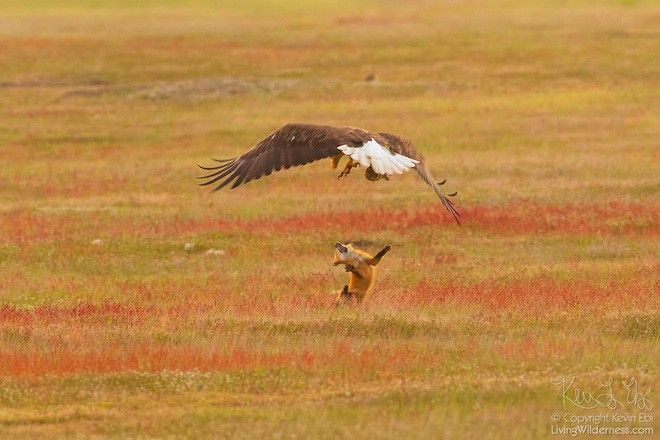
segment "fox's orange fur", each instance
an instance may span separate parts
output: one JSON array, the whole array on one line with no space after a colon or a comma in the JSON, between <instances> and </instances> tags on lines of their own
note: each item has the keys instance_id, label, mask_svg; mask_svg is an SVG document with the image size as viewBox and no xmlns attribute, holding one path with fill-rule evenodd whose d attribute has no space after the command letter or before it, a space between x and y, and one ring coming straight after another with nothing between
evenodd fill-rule
<instances>
[{"instance_id":1,"label":"fox's orange fur","mask_svg":"<svg viewBox=\"0 0 660 440\"><path fill-rule=\"evenodd\" d=\"M334 261L335 266L343 264L347 272L350 272L349 284L345 286L335 301L335 305L340 305L354 299L360 302L365 298L373 286L375 278L375 266L377 266L384 255L391 250L391 244L385 247L373 257L365 252L355 248L350 244L344 245L340 243L335 243L336 250Z\"/></svg>"}]
</instances>

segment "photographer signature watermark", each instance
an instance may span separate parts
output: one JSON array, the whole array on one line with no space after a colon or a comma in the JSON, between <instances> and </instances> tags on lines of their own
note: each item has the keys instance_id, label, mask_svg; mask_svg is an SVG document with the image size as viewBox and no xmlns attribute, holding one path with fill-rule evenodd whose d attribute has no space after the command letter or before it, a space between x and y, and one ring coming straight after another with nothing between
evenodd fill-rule
<instances>
[{"instance_id":1,"label":"photographer signature watermark","mask_svg":"<svg viewBox=\"0 0 660 440\"><path fill-rule=\"evenodd\" d=\"M608 408L612 410L621 409L626 409L626 405L619 399L615 395L613 389L614 380L610 377L606 383L600 382L601 387L597 390L593 392L587 391L582 391L575 386L575 379L574 377L567 381L566 377L562 377L558 382L551 382L555 385L562 386L562 401L564 410L568 410L568 405L583 409ZM627 390L625 401L627 404L636 407L640 410L645 410L649 411L653 410L653 405L649 397L651 390L641 391L638 383L636 379L632 378L627 382L621 381Z\"/></svg>"},{"instance_id":2,"label":"photographer signature watermark","mask_svg":"<svg viewBox=\"0 0 660 440\"><path fill-rule=\"evenodd\" d=\"M561 401L565 414L555 413L551 415L551 435L569 435L574 437L581 435L654 435L654 426L653 403L651 399L651 391L650 387L641 386L635 378L622 381L614 381L611 377L604 381L600 381L597 387L588 389L577 386L575 377L568 378L562 377L558 380L551 383L561 388ZM600 412L584 413L590 411L601 410Z\"/></svg>"}]
</instances>

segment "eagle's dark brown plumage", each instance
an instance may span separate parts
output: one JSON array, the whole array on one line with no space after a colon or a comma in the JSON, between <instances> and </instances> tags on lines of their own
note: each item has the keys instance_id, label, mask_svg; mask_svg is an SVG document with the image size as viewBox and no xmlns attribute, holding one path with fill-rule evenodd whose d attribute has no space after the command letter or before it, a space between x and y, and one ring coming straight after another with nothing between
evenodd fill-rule
<instances>
[{"instance_id":1,"label":"eagle's dark brown plumage","mask_svg":"<svg viewBox=\"0 0 660 440\"><path fill-rule=\"evenodd\" d=\"M424 181L431 186L445 207L459 224L460 215L451 201L446 197L454 197L456 193L444 195L440 187L445 181L436 183L429 171L422 156L408 139L387 133L376 133L353 127L339 127L303 124L287 124L274 132L260 142L253 148L239 157L226 160L215 160L221 164L214 167L199 167L213 172L199 179L209 179L200 185L209 185L217 183L216 191L232 183L231 189L279 170L311 163L324 158L334 158L333 169L337 159L346 153L337 147L344 146L351 147L346 150L359 151L373 140L381 147L389 151L390 156L384 155L387 163L394 155L398 161L393 162L387 172L375 173L371 164L362 162L364 166L368 165L367 178L371 180L378 180L394 173L399 174L413 167ZM373 168L383 169L382 156L372 160ZM345 175L360 162L350 159L347 168L340 176ZM376 159L381 159L381 163L376 163Z\"/></svg>"}]
</instances>

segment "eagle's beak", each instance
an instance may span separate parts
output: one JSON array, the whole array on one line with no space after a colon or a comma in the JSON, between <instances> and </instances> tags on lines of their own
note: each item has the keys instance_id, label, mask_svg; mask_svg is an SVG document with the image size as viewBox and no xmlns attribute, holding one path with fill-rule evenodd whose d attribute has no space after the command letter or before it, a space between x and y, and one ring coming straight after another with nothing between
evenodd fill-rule
<instances>
[{"instance_id":1,"label":"eagle's beak","mask_svg":"<svg viewBox=\"0 0 660 440\"><path fill-rule=\"evenodd\" d=\"M338 241L335 245L336 249L341 253L345 253L347 251L347 247L342 244L339 242Z\"/></svg>"}]
</instances>

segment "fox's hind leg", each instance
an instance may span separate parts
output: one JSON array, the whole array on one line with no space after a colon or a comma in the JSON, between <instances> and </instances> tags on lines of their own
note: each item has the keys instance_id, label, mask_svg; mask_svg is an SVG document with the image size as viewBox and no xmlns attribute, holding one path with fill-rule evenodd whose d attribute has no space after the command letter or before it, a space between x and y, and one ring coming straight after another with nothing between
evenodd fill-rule
<instances>
[{"instance_id":1,"label":"fox's hind leg","mask_svg":"<svg viewBox=\"0 0 660 440\"><path fill-rule=\"evenodd\" d=\"M335 301L335 307L343 306L352 301L355 300L359 303L362 299L359 294L356 290L350 290L346 284Z\"/></svg>"}]
</instances>

